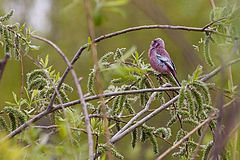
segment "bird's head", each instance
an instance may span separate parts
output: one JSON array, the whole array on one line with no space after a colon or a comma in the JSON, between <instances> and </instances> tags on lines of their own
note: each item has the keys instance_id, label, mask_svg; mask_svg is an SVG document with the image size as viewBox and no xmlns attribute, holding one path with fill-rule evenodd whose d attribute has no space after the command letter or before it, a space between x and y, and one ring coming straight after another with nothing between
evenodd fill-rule
<instances>
[{"instance_id":1,"label":"bird's head","mask_svg":"<svg viewBox=\"0 0 240 160\"><path fill-rule=\"evenodd\" d=\"M164 42L161 38L157 38L153 41L152 42L150 46L154 48L158 47L161 48L165 48L165 46Z\"/></svg>"}]
</instances>

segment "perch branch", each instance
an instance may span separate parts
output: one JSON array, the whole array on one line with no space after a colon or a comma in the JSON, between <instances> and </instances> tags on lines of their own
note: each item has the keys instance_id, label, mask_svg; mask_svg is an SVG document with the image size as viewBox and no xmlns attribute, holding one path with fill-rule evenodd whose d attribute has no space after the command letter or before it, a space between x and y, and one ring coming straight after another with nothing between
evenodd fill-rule
<instances>
[{"instance_id":1,"label":"perch branch","mask_svg":"<svg viewBox=\"0 0 240 160\"><path fill-rule=\"evenodd\" d=\"M167 87L165 88L151 88L136 90L131 90L115 92L108 93L101 95L96 95L88 97L85 97L85 100L86 102L98 99L100 99L101 96L105 98L108 97L123 95L130 94L136 94L141 93L152 92L169 91L173 91L178 90L181 88L179 87ZM76 101L72 101L64 104L64 107L67 107L75 105L80 103L80 100L74 100ZM58 105L54 107L54 111L55 110L59 109L60 105Z\"/></svg>"},{"instance_id":2,"label":"perch branch","mask_svg":"<svg viewBox=\"0 0 240 160\"><path fill-rule=\"evenodd\" d=\"M137 122L133 125L121 133L112 137L111 140L112 143L114 143L118 141L132 131L143 124L150 119L172 104L178 99L179 95L177 95L169 101L158 108L154 111L148 115L144 117L144 118ZM235 63L239 61L240 61L240 58L238 58L228 63L224 66L220 66L211 72L201 79L203 82L208 80L214 76L220 71L222 67L225 67Z\"/></svg>"},{"instance_id":3,"label":"perch branch","mask_svg":"<svg viewBox=\"0 0 240 160\"><path fill-rule=\"evenodd\" d=\"M0 141L0 142L5 140L6 139L11 138L20 133L32 123L36 122L37 121L43 117L59 109L61 109L62 108L58 105L59 106L53 107L53 108L49 110L45 110L37 115L33 118L29 120L20 126L15 130L9 134L4 138ZM217 68L210 73L206 75L207 76L201 79L202 81L206 81L217 74L220 70L221 67L225 67L223 66L221 66ZM80 103L79 100L78 100L63 104L64 107L69 107L73 105L79 104ZM238 59L233 60L228 63L227 62L227 66L237 63L239 60L240 62L240 58L236 58ZM100 98L97 96L94 96L90 97L86 97L85 100L87 101ZM175 101L177 100L175 96L174 98L163 105L164 106L169 105L173 103L172 101L176 102ZM141 92L134 91L134 92L139 93L143 93L142 89ZM115 93L110 93L111 95L109 96L113 96L114 94ZM159 108L152 112L152 113L159 109ZM156 91L155 89L154 91L150 91L152 92ZM161 90L161 88L158 89ZM119 92L118 95L120 95ZM154 114L156 114L155 112Z\"/></svg>"},{"instance_id":4,"label":"perch branch","mask_svg":"<svg viewBox=\"0 0 240 160\"><path fill-rule=\"evenodd\" d=\"M116 36L130 32L147 29L162 29L179 30L191 31L202 32L212 32L219 35L223 36L227 36L213 30L214 29L204 28L206 25L205 26L201 28L195 27L177 26L169 25L142 25L144 26L131 27L126 29L103 35L99 37L92 41L95 43L99 42L105 39L111 38L115 36ZM80 47L73 58L71 62L71 65L73 65L79 58L83 51L87 48L89 44L87 43ZM67 67L60 80L58 86L59 89L67 75L71 69L71 67ZM50 102L49 106L52 106L54 101L56 97L56 94L55 91L51 99L51 104ZM228 38L229 36L227 34Z\"/></svg>"},{"instance_id":5,"label":"perch branch","mask_svg":"<svg viewBox=\"0 0 240 160\"><path fill-rule=\"evenodd\" d=\"M61 109L62 108L58 105L59 106L54 107L49 110L45 110L37 115L33 118L29 120L20 126L15 130L9 134L4 138L0 141L2 141L6 139L11 138L20 133L27 127L32 123L36 122L37 121L43 117L59 109ZM217 74L220 70L221 67L224 67L222 66L219 67L217 68L210 73L206 75L207 76L201 79L202 81L206 81ZM63 104L64 107L69 107L73 105L81 103L78 100ZM237 63L239 60L240 62L240 58L236 59L231 61L232 62L227 63L227 66ZM177 100L175 96L174 98L163 105L164 106L169 105L173 103L172 101L176 102L175 101ZM97 96L94 96L87 98L86 96L85 100L87 101L100 98ZM143 93L142 89L141 92L134 91L134 92L139 93ZM114 94L115 93L110 93L111 95L109 96L113 96ZM154 111L159 110L159 108ZM161 88L158 89L161 90ZM153 92L157 90L152 91ZM153 113L155 114L157 113ZM118 94L119 96L119 93Z\"/></svg>"}]
</instances>

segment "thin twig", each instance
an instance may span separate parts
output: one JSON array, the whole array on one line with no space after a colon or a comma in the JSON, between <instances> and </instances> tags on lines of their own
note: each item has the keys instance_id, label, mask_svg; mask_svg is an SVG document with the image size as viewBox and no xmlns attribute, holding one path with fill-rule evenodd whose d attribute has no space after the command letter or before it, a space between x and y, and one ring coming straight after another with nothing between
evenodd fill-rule
<instances>
[{"instance_id":1,"label":"thin twig","mask_svg":"<svg viewBox=\"0 0 240 160\"><path fill-rule=\"evenodd\" d=\"M101 95L96 95L88 97L85 97L85 100L86 102L98 99L102 96L105 98L105 97L109 97L121 95L132 94L143 93L152 92L169 91L173 91L178 90L181 88L179 87L168 87L164 88L151 88L136 90L131 90L115 92L108 93ZM72 101L64 104L64 107L67 107L75 105L80 103L80 100L74 100L76 101ZM61 105L58 105L54 107L53 110L58 110L60 106Z\"/></svg>"},{"instance_id":2,"label":"thin twig","mask_svg":"<svg viewBox=\"0 0 240 160\"><path fill-rule=\"evenodd\" d=\"M157 92L153 92L148 101L143 110L142 110L131 119L122 129L121 127L121 130L115 134L112 138L113 139L117 136L123 132L130 126L135 122L133 121L135 121L146 112L148 111L151 103L154 99L157 94Z\"/></svg>"},{"instance_id":3,"label":"thin twig","mask_svg":"<svg viewBox=\"0 0 240 160\"><path fill-rule=\"evenodd\" d=\"M63 106L63 102L61 96L54 83L51 79L48 73L45 71L40 63L32 57L26 53L24 54L31 60L43 71L53 87L56 92L59 99L60 104L62 111L63 109L63 114L65 118L66 116L66 112L64 107ZM70 140L73 145L73 143L72 134L70 129L70 125L69 125L68 121L66 121L66 125L68 130ZM21 55L19 50L16 48L17 51L19 55ZM54 122L54 119L53 120Z\"/></svg>"},{"instance_id":4,"label":"thin twig","mask_svg":"<svg viewBox=\"0 0 240 160\"><path fill-rule=\"evenodd\" d=\"M94 40L95 39L94 26L93 20L91 16L91 13L90 4L89 0L84 0L84 4L86 12L88 28L89 35L92 42L91 43L91 51L94 64L96 71L96 81L98 93L101 95L103 94L102 80L97 55L97 49ZM106 117L107 115L107 109L104 98L103 96L100 96L100 100L101 110L103 114L103 120L104 136L106 143L107 147L106 145L107 150L106 152L108 160L109 159L113 159L113 156L111 150L110 152L111 145L109 140L110 138L110 133L108 125L108 121ZM92 153L91 158L89 155L89 160L95 159L94 158Z\"/></svg>"},{"instance_id":5,"label":"thin twig","mask_svg":"<svg viewBox=\"0 0 240 160\"><path fill-rule=\"evenodd\" d=\"M148 115L144 117L144 118L139 121L138 121L133 125L118 135L117 136L113 136L111 139L111 143L115 143L124 137L129 133L135 129L140 126L153 117L165 109L173 103L176 102L179 96L180 95L177 95L166 103L161 106L154 111Z\"/></svg>"},{"instance_id":6,"label":"thin twig","mask_svg":"<svg viewBox=\"0 0 240 160\"><path fill-rule=\"evenodd\" d=\"M23 63L22 55L20 54L19 53L20 58L21 72L21 85L20 98L21 99L23 95L23 89L24 83L23 85L24 81L24 76ZM20 111L21 110L21 106L19 106Z\"/></svg>"},{"instance_id":7,"label":"thin twig","mask_svg":"<svg viewBox=\"0 0 240 160\"><path fill-rule=\"evenodd\" d=\"M76 86L78 95L80 99L83 112L85 119L86 128L88 133L88 139L89 155L89 159L93 159L93 140L91 128L89 119L88 114L88 113L85 101L80 84L79 83L76 73L73 68L70 62L63 52L61 50L56 44L49 40L39 36L35 35L30 35L33 37L43 41L47 43L53 47L54 47L64 60L66 64L67 64L70 69L72 75ZM47 109L45 110L52 110L52 105L49 105ZM60 87L58 84L57 88L57 92L60 88ZM53 101L52 102L53 104Z\"/></svg>"},{"instance_id":8,"label":"thin twig","mask_svg":"<svg viewBox=\"0 0 240 160\"><path fill-rule=\"evenodd\" d=\"M191 159L189 160L195 160L197 156L197 154L199 150L204 138L206 133L207 133L207 129L209 125L210 121L208 121L205 125L202 131L201 136L199 139L198 144L195 150Z\"/></svg>"},{"instance_id":9,"label":"thin twig","mask_svg":"<svg viewBox=\"0 0 240 160\"><path fill-rule=\"evenodd\" d=\"M15 130L8 135L0 141L0 142L5 140L6 139L11 138L20 133L32 123L36 122L37 121L43 117L57 110L61 109L60 105L57 106L50 110L45 110L37 115L20 126ZM218 69L224 66L221 66L217 68L210 73L206 75L206 79L205 77L200 80L205 81L206 81L214 76L218 73L220 69ZM81 102L78 100L76 100L71 102L63 104L64 108L69 107L73 105L79 104ZM175 96L171 101L168 102L161 106L166 106L165 108L177 100ZM236 58L238 59L233 60L226 64L228 65L226 66L231 65L237 63L239 60L240 62L240 58ZM85 98L86 101L97 99L100 97L98 96L91 96L93 97ZM153 112L155 112L157 110L159 110L159 108L154 111ZM154 113L154 114L150 116L153 116L157 113ZM115 93L111 93L110 97L111 95ZM139 93L137 90L136 93ZM142 93L142 92L143 91L139 92Z\"/></svg>"},{"instance_id":10,"label":"thin twig","mask_svg":"<svg viewBox=\"0 0 240 160\"><path fill-rule=\"evenodd\" d=\"M95 43L99 42L105 39L106 39L123 34L134 31L142 30L147 29L161 29L180 30L190 31L205 32L212 32L219 35L223 36L227 36L226 35L219 33L211 29L206 28L206 29L194 27L179 26L165 25L143 25L145 26L140 26L128 28L123 30L117 31L109 34L103 35L97 38L93 41L91 42ZM79 58L83 51L87 48L89 44L85 44L80 47L71 61L71 65L73 65ZM58 84L58 87L56 88L60 88L70 70L71 70L72 66L69 66L65 71L62 76ZM52 106L54 101L56 97L56 94L55 91L50 101L49 106ZM227 37L229 37L228 35Z\"/></svg>"},{"instance_id":11,"label":"thin twig","mask_svg":"<svg viewBox=\"0 0 240 160\"><path fill-rule=\"evenodd\" d=\"M133 130L140 126L153 117L165 109L172 104L178 99L179 95L177 95L166 103L161 106L154 111L148 115L144 117L144 118L137 122L133 125L120 134L116 136L114 136L111 138L111 142L114 143L118 141L124 137ZM227 67L225 66L221 66L217 68L210 73L205 76L207 77L203 77L201 80L202 82L206 81L218 73L222 67ZM230 62L226 65L228 66L237 62L237 60L234 60ZM238 60L239 62L240 58L238 58Z\"/></svg>"},{"instance_id":12,"label":"thin twig","mask_svg":"<svg viewBox=\"0 0 240 160\"><path fill-rule=\"evenodd\" d=\"M207 129L209 125L210 122L206 123L205 127L203 129L201 136L199 140L198 145L195 150L191 159L191 160L195 160L195 159L197 156L197 154L200 148L200 144L201 145L205 135L207 131ZM235 99L234 99L229 102L223 105L223 109L225 109L229 106L234 102L237 100Z\"/></svg>"},{"instance_id":13,"label":"thin twig","mask_svg":"<svg viewBox=\"0 0 240 160\"><path fill-rule=\"evenodd\" d=\"M210 114L209 118L208 118L201 123L191 131L185 136L171 147L158 157L157 160L160 160L168 154L174 149L184 142L186 140L195 132L200 129L200 128L206 124L209 124L211 120L215 119L214 116L216 116L216 113L211 113L213 114ZM225 108L233 103L235 101L231 101L223 105L223 108ZM200 136L202 137L199 139L203 139L198 142L201 142L203 140L204 136ZM201 143L197 144L200 146Z\"/></svg>"},{"instance_id":14,"label":"thin twig","mask_svg":"<svg viewBox=\"0 0 240 160\"><path fill-rule=\"evenodd\" d=\"M95 42L99 42L104 39L110 38L118 35L130 32L135 31L146 29L164 29L179 30L192 31L203 32L207 31L208 32L214 32L214 30L212 29L207 29L203 30L202 28L194 27L179 26L169 25L143 25L145 26L140 26L128 28L120 31L114 32L109 34L103 35L95 39Z\"/></svg>"},{"instance_id":15,"label":"thin twig","mask_svg":"<svg viewBox=\"0 0 240 160\"><path fill-rule=\"evenodd\" d=\"M215 23L223 20L228 19L225 17L223 18L221 18L217 20L211 22L206 25L202 28L204 30Z\"/></svg>"},{"instance_id":16,"label":"thin twig","mask_svg":"<svg viewBox=\"0 0 240 160\"><path fill-rule=\"evenodd\" d=\"M211 7L214 9L216 7L214 1L215 0L210 0Z\"/></svg>"},{"instance_id":17,"label":"thin twig","mask_svg":"<svg viewBox=\"0 0 240 160\"><path fill-rule=\"evenodd\" d=\"M212 120L213 118L211 115L210 117L206 119L206 120L201 123L196 127L192 130L180 140L171 147L168 149L155 160L160 160L162 159L173 150L185 141L194 133L198 130L204 125Z\"/></svg>"},{"instance_id":18,"label":"thin twig","mask_svg":"<svg viewBox=\"0 0 240 160\"><path fill-rule=\"evenodd\" d=\"M102 118L106 117L105 118L113 120L117 122L128 123L126 121L119 119L117 119L111 116L105 116L107 115L103 116L105 115L99 114L91 114L90 113L89 118Z\"/></svg>"}]
</instances>

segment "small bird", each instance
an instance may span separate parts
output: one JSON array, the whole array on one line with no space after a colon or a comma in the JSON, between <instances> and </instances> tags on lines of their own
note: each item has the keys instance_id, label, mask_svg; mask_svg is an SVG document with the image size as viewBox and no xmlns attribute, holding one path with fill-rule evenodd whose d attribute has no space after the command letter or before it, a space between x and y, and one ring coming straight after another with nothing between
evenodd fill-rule
<instances>
[{"instance_id":1,"label":"small bird","mask_svg":"<svg viewBox=\"0 0 240 160\"><path fill-rule=\"evenodd\" d=\"M165 49L165 45L163 40L161 38L157 38L151 43L150 48L148 54L149 60L150 58L150 63L152 68L157 71L161 74L167 74L171 75L178 85L178 86L182 86L181 85L178 80L176 76L176 70L175 66L170 57L168 53Z\"/></svg>"}]
</instances>

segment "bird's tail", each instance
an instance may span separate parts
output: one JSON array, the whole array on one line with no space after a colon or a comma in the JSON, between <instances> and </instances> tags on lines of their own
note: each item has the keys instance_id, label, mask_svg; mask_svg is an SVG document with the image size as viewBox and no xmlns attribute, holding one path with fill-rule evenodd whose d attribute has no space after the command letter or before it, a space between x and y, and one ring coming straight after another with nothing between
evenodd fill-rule
<instances>
[{"instance_id":1,"label":"bird's tail","mask_svg":"<svg viewBox=\"0 0 240 160\"><path fill-rule=\"evenodd\" d=\"M176 76L174 75L176 74L171 73L172 76L175 81L180 88L181 86L181 85Z\"/></svg>"}]
</instances>

